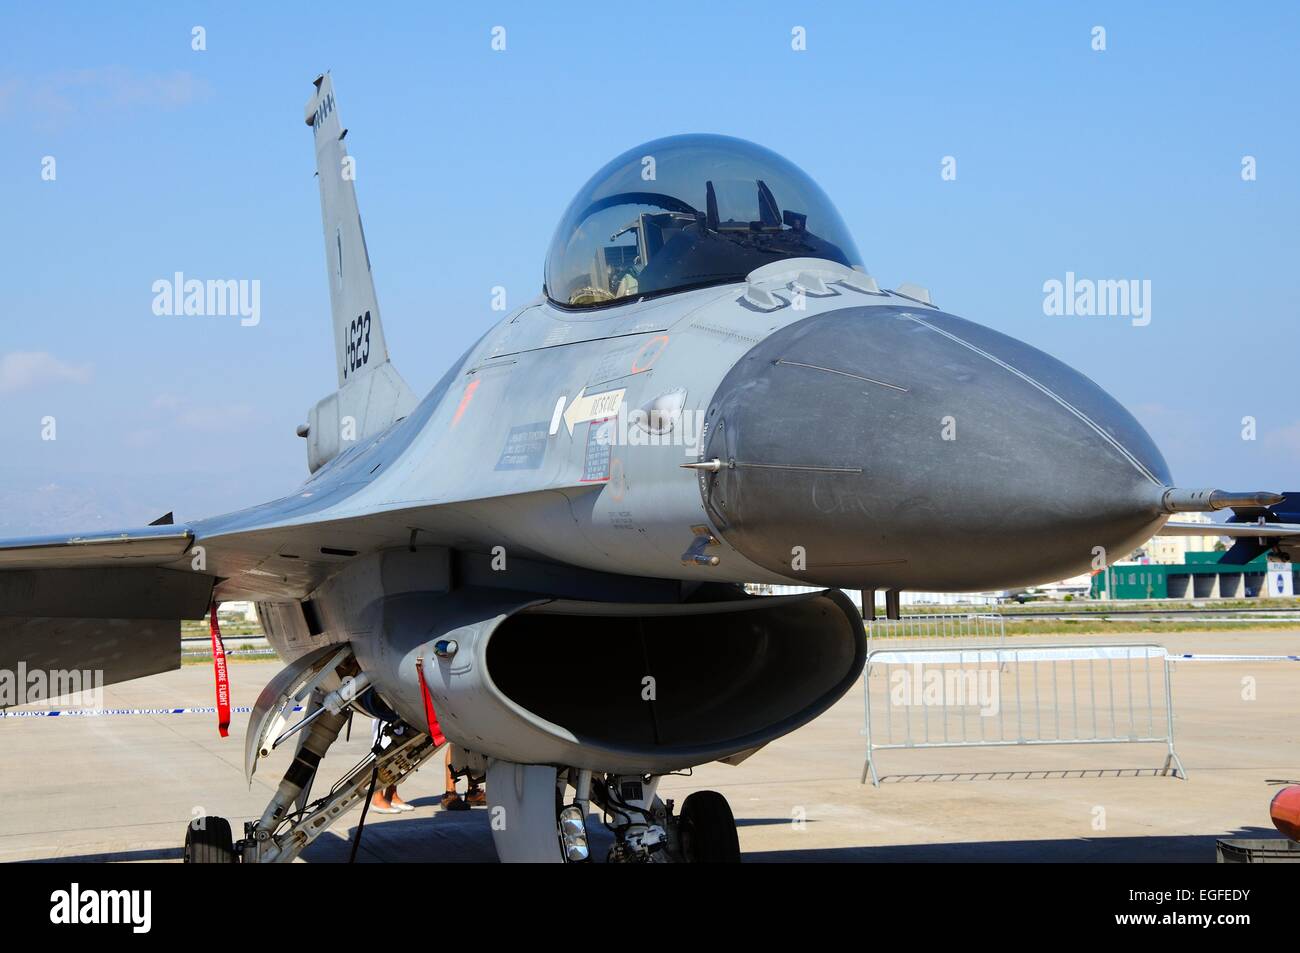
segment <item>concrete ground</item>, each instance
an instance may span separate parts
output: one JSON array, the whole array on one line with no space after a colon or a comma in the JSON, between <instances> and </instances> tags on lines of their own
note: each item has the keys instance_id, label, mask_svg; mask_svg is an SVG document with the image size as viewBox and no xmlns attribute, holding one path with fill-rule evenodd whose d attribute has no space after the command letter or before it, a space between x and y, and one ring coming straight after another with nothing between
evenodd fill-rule
<instances>
[{"instance_id":1,"label":"concrete ground","mask_svg":"<svg viewBox=\"0 0 1300 953\"><path fill-rule=\"evenodd\" d=\"M881 787L863 786L862 683L816 722L770 745L737 768L716 763L664 781L660 793L679 802L693 790L712 787L727 795L738 821L745 861L1213 861L1218 837L1276 837L1268 815L1272 779L1300 779L1300 662L1177 662L1173 678L1178 752L1190 778L1184 781L1157 775L1165 753L1159 744L880 752ZM243 734L247 716L236 716L229 738L218 738L214 716L201 714L86 718L0 718L0 860L176 861L189 818L207 813L228 816L234 829L261 813L288 760L283 752L261 765L250 792L243 779ZM441 758L425 766L401 791L418 811L398 816L369 815L359 859L367 861L493 861L487 812L443 813L434 805L442 788ZM211 705L213 688L209 666L188 666L178 671L107 688L105 707L136 708ZM1170 634L1158 640L1173 653L1300 654L1300 631ZM265 661L232 664L234 704L249 706L279 665ZM306 862L344 861L359 811L354 811L302 856ZM350 742L336 744L323 765L330 782L366 753L370 728L360 723ZM1253 679L1254 699L1242 696Z\"/></svg>"}]
</instances>

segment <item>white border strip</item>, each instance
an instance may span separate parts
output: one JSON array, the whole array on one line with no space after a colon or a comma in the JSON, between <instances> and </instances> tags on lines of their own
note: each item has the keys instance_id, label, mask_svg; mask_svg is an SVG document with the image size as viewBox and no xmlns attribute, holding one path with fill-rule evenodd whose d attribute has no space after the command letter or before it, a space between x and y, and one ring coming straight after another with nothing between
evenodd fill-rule
<instances>
[{"instance_id":1,"label":"white border strip","mask_svg":"<svg viewBox=\"0 0 1300 953\"><path fill-rule=\"evenodd\" d=\"M163 715L196 714L215 714L217 710L215 706L199 706L197 707L113 709L43 709L19 711L0 711L0 718L80 717L152 716ZM246 714L252 711L252 706L239 706L231 709L232 714ZM303 706L294 706L292 711L297 712L304 711Z\"/></svg>"}]
</instances>

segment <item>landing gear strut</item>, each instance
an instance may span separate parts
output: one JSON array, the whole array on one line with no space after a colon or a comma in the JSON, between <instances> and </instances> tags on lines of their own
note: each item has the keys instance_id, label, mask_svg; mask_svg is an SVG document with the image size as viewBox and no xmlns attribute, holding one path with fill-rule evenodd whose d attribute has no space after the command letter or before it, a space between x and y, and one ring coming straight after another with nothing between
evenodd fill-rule
<instances>
[{"instance_id":1,"label":"landing gear strut","mask_svg":"<svg viewBox=\"0 0 1300 953\"><path fill-rule=\"evenodd\" d=\"M288 815L286 807L292 805L292 797L284 807L284 783L261 820L245 823L245 838L235 845L243 862L282 863L292 861L339 817L346 813L367 795L377 771L376 789L381 790L400 783L436 752L437 748L427 734L420 733L407 726L401 735L392 735L392 743L377 754L373 750L338 783L329 794L309 804L300 812ZM292 779L287 773L285 784Z\"/></svg>"},{"instance_id":2,"label":"landing gear strut","mask_svg":"<svg viewBox=\"0 0 1300 953\"><path fill-rule=\"evenodd\" d=\"M187 830L184 859L188 863L283 863L292 861L339 817L346 813L366 796L377 768L377 787L382 788L399 783L437 751L429 736L407 727L401 735L394 735L392 743L377 755L373 751L361 761L326 795L293 814L288 812L302 787L295 782L301 769L297 761L290 768L262 818L256 822L245 822L244 839L233 843L230 824L221 817L208 817L196 822Z\"/></svg>"},{"instance_id":3,"label":"landing gear strut","mask_svg":"<svg viewBox=\"0 0 1300 953\"><path fill-rule=\"evenodd\" d=\"M300 658L275 675L265 687L251 715L245 745L245 768L250 782L258 761L290 738L297 743L294 758L259 821L245 823L242 839L233 842L229 822L209 816L187 830L185 860L191 863L261 862L276 863L292 861L333 823L366 796L373 783L382 789L399 783L438 750L429 735L399 721L391 712L373 749L322 797L310 801L312 785L322 758L351 718L353 709L372 714L362 703L370 681L357 663L350 646L328 645ZM306 713L291 726L299 710Z\"/></svg>"}]
</instances>

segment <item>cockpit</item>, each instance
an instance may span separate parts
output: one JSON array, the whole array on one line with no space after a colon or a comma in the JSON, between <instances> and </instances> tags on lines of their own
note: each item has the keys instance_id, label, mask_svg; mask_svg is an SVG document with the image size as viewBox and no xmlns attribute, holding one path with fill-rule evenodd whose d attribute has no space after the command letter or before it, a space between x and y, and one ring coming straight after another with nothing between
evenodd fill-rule
<instances>
[{"instance_id":1,"label":"cockpit","mask_svg":"<svg viewBox=\"0 0 1300 953\"><path fill-rule=\"evenodd\" d=\"M564 308L592 308L633 299L742 280L756 268L782 259L812 257L852 266L863 264L848 232L831 202L811 178L778 154L742 139L703 134L661 138L625 152L596 173L570 203L553 237L545 267L545 288L548 299Z\"/></svg>"}]
</instances>

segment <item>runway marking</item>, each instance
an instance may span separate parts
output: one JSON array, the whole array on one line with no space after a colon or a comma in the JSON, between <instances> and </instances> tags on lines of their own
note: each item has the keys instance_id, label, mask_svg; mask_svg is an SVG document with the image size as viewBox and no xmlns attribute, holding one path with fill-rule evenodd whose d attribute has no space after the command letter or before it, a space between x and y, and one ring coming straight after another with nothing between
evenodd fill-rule
<instances>
[{"instance_id":1,"label":"runway marking","mask_svg":"<svg viewBox=\"0 0 1300 953\"><path fill-rule=\"evenodd\" d=\"M198 706L193 707L159 708L99 709L47 709L27 711L0 711L0 718L67 717L98 717L197 714L214 714L217 710L216 706ZM252 706L238 706L231 708L231 714L247 714L252 712ZM304 710L303 706L295 706L292 711L299 712Z\"/></svg>"}]
</instances>

